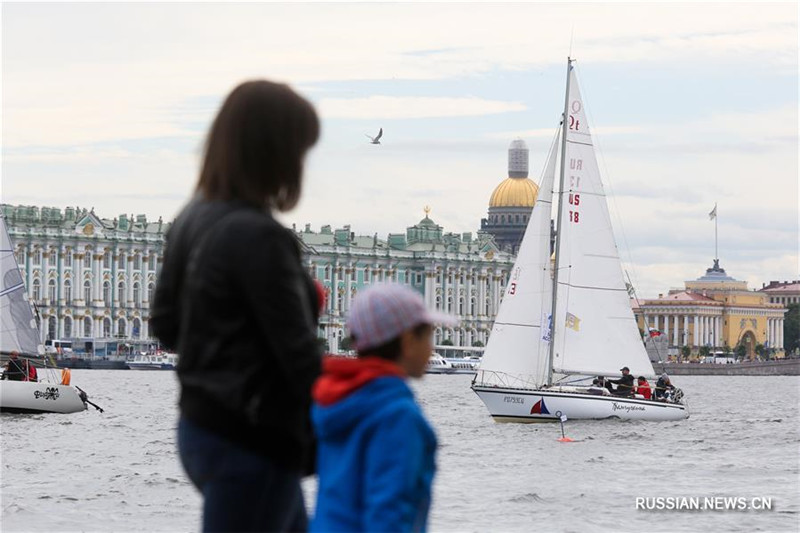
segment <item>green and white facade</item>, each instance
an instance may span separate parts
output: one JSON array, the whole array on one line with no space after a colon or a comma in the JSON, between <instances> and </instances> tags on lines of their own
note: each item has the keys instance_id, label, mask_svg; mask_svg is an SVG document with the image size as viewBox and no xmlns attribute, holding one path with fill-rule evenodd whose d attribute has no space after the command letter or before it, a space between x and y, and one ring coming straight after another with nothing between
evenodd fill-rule
<instances>
[{"instance_id":1,"label":"green and white facade","mask_svg":"<svg viewBox=\"0 0 800 533\"><path fill-rule=\"evenodd\" d=\"M328 295L325 312L321 320L319 335L327 341L329 350L339 352L342 340L346 337L345 322L352 300L361 289L374 283L389 281L407 284L422 294L428 306L459 317L459 326L435 330L435 345L450 341L455 346L485 345L495 317L514 258L511 254L499 250L491 236L447 233L426 215L418 224L407 228L405 233L388 235L386 240L366 236L355 236L348 226L334 230L324 225L319 232L312 232L309 226L296 233L302 242L305 264L311 275L325 286Z\"/></svg>"},{"instance_id":2,"label":"green and white facade","mask_svg":"<svg viewBox=\"0 0 800 533\"><path fill-rule=\"evenodd\" d=\"M148 326L149 309L163 254L168 223L148 221L144 215L121 215L115 219L100 218L94 210L2 205L3 211L30 299L36 305L41 321L42 338L111 337L146 339L150 337ZM320 322L319 335L327 341L329 350L336 352L346 335L345 320L353 297L363 288L377 282L392 281L408 284L423 295L429 306L460 317L460 325L435 332L436 345L449 340L456 346L482 345L486 343L514 257L509 253L500 251L490 234L447 233L427 216L417 224L407 228L405 233L389 234L385 241L375 236L356 236L348 226L334 230L325 225L316 233L308 226L302 231L295 230L303 251L305 265L312 276L324 285L328 294L326 308Z\"/></svg>"},{"instance_id":3,"label":"green and white facade","mask_svg":"<svg viewBox=\"0 0 800 533\"><path fill-rule=\"evenodd\" d=\"M69 207L63 210L45 207L1 205L30 299L36 306L40 319L42 339L82 337L86 338L115 337L147 339L149 335L148 325L149 309L164 248L164 236L169 225L161 221L149 222L144 215L122 215L112 220L100 218L91 210Z\"/></svg>"}]
</instances>

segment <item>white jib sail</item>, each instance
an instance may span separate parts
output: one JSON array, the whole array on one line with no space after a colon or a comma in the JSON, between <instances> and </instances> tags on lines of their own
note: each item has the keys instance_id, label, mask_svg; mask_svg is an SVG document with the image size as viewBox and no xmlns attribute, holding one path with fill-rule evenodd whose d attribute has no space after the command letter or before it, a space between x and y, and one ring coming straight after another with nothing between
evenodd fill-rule
<instances>
[{"instance_id":1,"label":"white jib sail","mask_svg":"<svg viewBox=\"0 0 800 533\"><path fill-rule=\"evenodd\" d=\"M38 328L35 322L22 277L13 252L13 247L7 230L5 218L0 214L0 274L2 278L0 285L0 350L7 352L14 350L27 354L42 354L43 350L39 342Z\"/></svg>"},{"instance_id":2,"label":"white jib sail","mask_svg":"<svg viewBox=\"0 0 800 533\"><path fill-rule=\"evenodd\" d=\"M654 372L642 342L630 304L592 141L575 73L571 69L568 105L568 128L565 163L565 181L561 201L565 201L558 227L562 241L558 261L559 275L553 365L554 371L566 374L601 375L619 375L621 367L628 366L633 375L653 376Z\"/></svg>"},{"instance_id":3,"label":"white jib sail","mask_svg":"<svg viewBox=\"0 0 800 533\"><path fill-rule=\"evenodd\" d=\"M536 387L545 383L547 376L547 360L549 352L550 318L552 302L552 283L550 258L551 216L553 184L557 165L557 139L553 144L540 184L536 200L514 265L479 368L482 372L480 378L483 383L513 386Z\"/></svg>"}]
</instances>

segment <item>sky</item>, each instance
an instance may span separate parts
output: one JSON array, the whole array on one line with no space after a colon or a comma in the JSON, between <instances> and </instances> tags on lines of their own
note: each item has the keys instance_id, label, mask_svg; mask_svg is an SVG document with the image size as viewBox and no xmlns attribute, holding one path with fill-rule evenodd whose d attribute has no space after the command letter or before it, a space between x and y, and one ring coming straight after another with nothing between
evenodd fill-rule
<instances>
[{"instance_id":1,"label":"sky","mask_svg":"<svg viewBox=\"0 0 800 533\"><path fill-rule=\"evenodd\" d=\"M171 220L186 202L196 182L205 134L224 97L241 81L258 78L286 82L314 103L321 117L323 135L307 159L303 198L296 209L279 217L286 224L343 227L363 235L400 233L423 218L425 205L446 232L477 232L494 188L507 176L507 149L512 139L523 138L530 149L530 178L538 181L563 105L567 55L574 58L623 263L641 297L655 297L702 275L715 257L714 225L708 214L717 203L720 265L732 276L758 289L765 281L798 279L798 3L365 3L176 3L2 3L2 203L94 209L100 217L112 218L124 213ZM385 132L379 147L366 139L382 127Z\"/></svg>"}]
</instances>

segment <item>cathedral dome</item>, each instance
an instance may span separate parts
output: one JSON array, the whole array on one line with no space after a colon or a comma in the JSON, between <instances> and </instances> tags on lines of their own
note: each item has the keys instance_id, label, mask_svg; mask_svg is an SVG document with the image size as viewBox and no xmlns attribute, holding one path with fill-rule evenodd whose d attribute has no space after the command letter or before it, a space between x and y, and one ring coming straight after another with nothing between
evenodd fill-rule
<instances>
[{"instance_id":1,"label":"cathedral dome","mask_svg":"<svg viewBox=\"0 0 800 533\"><path fill-rule=\"evenodd\" d=\"M500 207L525 207L532 208L538 195L538 186L530 179L509 177L499 184L495 189L491 196L489 204L489 208Z\"/></svg>"}]
</instances>

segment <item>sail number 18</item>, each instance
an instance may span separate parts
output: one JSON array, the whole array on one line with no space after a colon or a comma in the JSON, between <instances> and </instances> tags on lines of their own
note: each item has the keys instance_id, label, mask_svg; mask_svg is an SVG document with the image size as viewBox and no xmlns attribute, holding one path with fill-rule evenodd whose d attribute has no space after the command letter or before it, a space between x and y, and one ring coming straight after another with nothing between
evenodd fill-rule
<instances>
[{"instance_id":1,"label":"sail number 18","mask_svg":"<svg viewBox=\"0 0 800 533\"><path fill-rule=\"evenodd\" d=\"M569 203L577 208L580 204L580 194L576 193L570 193L568 199ZM570 222L576 223L580 222L579 212L576 210L569 210L569 216Z\"/></svg>"}]
</instances>

